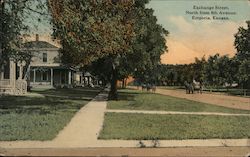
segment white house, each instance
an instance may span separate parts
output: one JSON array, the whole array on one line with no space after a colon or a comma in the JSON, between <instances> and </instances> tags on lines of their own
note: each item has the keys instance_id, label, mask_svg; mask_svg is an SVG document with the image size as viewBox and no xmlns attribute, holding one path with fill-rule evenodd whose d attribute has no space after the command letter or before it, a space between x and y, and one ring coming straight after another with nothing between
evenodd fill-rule
<instances>
[{"instance_id":1,"label":"white house","mask_svg":"<svg viewBox=\"0 0 250 157\"><path fill-rule=\"evenodd\" d=\"M15 95L27 93L27 88L49 88L81 86L93 86L93 84L98 85L100 81L92 79L95 78L91 74L87 72L83 73L72 67L67 66L61 63L60 57L60 53L59 48L46 41L40 41L38 35L36 35L36 40L24 43L23 46L22 51L28 51L32 57L29 65L26 66L25 63L16 63L12 60L6 61L6 64L0 68L0 94L15 94Z\"/></svg>"},{"instance_id":2,"label":"white house","mask_svg":"<svg viewBox=\"0 0 250 157\"><path fill-rule=\"evenodd\" d=\"M24 43L22 51L28 51L31 53L32 57L30 64L26 72L23 72L26 63L22 62L23 63L16 63L11 59L5 62L5 64L0 67L0 94L10 94L19 95L27 93L27 87L29 86L32 88L42 88L65 87L72 87L76 77L76 71L74 68L66 66L61 63L60 58L59 48L45 41L40 41L38 35L36 35L36 40Z\"/></svg>"},{"instance_id":3,"label":"white house","mask_svg":"<svg viewBox=\"0 0 250 157\"><path fill-rule=\"evenodd\" d=\"M32 88L42 88L46 87L50 88L55 87L71 87L74 81L76 71L74 68L66 66L61 63L60 58L59 48L45 41L40 41L38 35L36 35L36 40L34 41L28 42L24 44L24 50L29 51L33 55L31 63L29 68L27 77L28 83L31 87Z\"/></svg>"}]
</instances>

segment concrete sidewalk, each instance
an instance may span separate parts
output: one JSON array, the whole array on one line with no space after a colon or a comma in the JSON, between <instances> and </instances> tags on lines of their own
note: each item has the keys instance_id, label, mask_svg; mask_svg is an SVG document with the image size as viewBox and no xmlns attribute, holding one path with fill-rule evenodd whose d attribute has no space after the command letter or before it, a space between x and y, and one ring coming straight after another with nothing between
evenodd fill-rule
<instances>
[{"instance_id":1,"label":"concrete sidewalk","mask_svg":"<svg viewBox=\"0 0 250 157\"><path fill-rule=\"evenodd\" d=\"M107 100L107 94L99 94L94 100L89 103L84 107L73 117L71 121L58 135L53 141L54 142L65 147L73 147L93 145L97 142L97 138L102 128L103 120L104 122L104 115L106 108L107 103L106 98Z\"/></svg>"}]
</instances>

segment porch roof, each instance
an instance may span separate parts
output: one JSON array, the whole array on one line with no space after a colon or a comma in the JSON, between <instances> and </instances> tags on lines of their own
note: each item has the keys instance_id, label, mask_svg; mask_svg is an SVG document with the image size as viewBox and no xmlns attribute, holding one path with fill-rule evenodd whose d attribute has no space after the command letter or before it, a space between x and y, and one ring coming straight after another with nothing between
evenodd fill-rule
<instances>
[{"instance_id":1,"label":"porch roof","mask_svg":"<svg viewBox=\"0 0 250 157\"><path fill-rule=\"evenodd\" d=\"M65 66L61 65L39 65L41 66L37 65L31 65L30 68L38 68L36 69L40 68L53 69L61 70L59 69L64 70L69 70L76 71L78 70L72 67Z\"/></svg>"}]
</instances>

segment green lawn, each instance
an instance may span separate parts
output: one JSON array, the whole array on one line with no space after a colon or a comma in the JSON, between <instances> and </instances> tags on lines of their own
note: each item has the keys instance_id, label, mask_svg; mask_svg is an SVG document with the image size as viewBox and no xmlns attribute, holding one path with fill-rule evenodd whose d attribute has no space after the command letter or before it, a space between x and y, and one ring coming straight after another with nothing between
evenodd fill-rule
<instances>
[{"instance_id":1,"label":"green lawn","mask_svg":"<svg viewBox=\"0 0 250 157\"><path fill-rule=\"evenodd\" d=\"M146 92L145 92L134 90L124 89L126 90L119 90L119 96L118 101L109 101L108 104L108 109L116 109L137 110L152 110L173 111L194 112L212 112L233 113L250 113L250 111L234 109L218 106L199 102L168 96Z\"/></svg>"},{"instance_id":2,"label":"green lawn","mask_svg":"<svg viewBox=\"0 0 250 157\"><path fill-rule=\"evenodd\" d=\"M106 113L102 132L100 134L99 139L113 139L136 140L151 140L158 139L165 140L175 139L179 140L184 139L212 139L216 138L223 139L231 139L250 138L250 118L248 115L247 117L241 116L240 117L234 116L212 116L190 115L160 115L142 114L120 113Z\"/></svg>"},{"instance_id":3,"label":"green lawn","mask_svg":"<svg viewBox=\"0 0 250 157\"><path fill-rule=\"evenodd\" d=\"M8 96L0 97L0 141L30 140L50 140L56 137L59 131L62 130L71 119L78 110L90 101L93 97L97 95L100 90L98 89L62 89L56 90L38 91L34 92L29 96Z\"/></svg>"}]
</instances>

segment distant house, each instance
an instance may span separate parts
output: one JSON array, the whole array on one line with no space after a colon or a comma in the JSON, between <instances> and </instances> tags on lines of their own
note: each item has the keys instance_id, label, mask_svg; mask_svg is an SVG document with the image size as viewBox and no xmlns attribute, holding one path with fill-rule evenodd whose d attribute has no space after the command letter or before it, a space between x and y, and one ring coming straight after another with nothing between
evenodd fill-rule
<instances>
[{"instance_id":1,"label":"distant house","mask_svg":"<svg viewBox=\"0 0 250 157\"><path fill-rule=\"evenodd\" d=\"M76 86L87 87L91 87L100 86L102 85L102 81L100 80L96 77L91 74L87 71L86 72L82 72L78 71L75 76L75 84Z\"/></svg>"},{"instance_id":2,"label":"distant house","mask_svg":"<svg viewBox=\"0 0 250 157\"><path fill-rule=\"evenodd\" d=\"M31 61L30 66L28 69L28 73L27 77L28 83L32 88L42 88L63 87L71 87L74 81L76 70L73 68L62 64L60 60L60 55L59 48L45 41L40 41L38 35L36 35L36 39L35 41L31 41L24 44L24 50L31 52L32 56L32 60Z\"/></svg>"}]
</instances>

